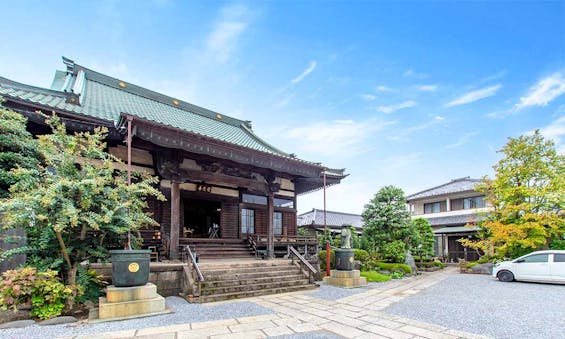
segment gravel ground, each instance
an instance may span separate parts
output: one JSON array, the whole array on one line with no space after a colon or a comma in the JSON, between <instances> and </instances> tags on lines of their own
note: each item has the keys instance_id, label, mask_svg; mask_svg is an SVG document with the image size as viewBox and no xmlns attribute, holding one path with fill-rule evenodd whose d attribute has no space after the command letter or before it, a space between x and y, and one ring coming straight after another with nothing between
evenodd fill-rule
<instances>
[{"instance_id":1,"label":"gravel ground","mask_svg":"<svg viewBox=\"0 0 565 339\"><path fill-rule=\"evenodd\" d=\"M61 337L70 337L79 335L98 334L105 332L147 328L194 322L209 321L214 320L270 314L275 313L271 310L252 303L243 301L242 302L224 303L215 305L197 304L190 304L183 299L178 297L166 297L166 304L174 313L128 320L107 322L95 324L86 324L78 323L62 325L43 326L33 325L25 328L0 330L0 338L17 338L19 339L24 338L28 339L39 338L43 339Z\"/></svg>"},{"instance_id":2,"label":"gravel ground","mask_svg":"<svg viewBox=\"0 0 565 339\"><path fill-rule=\"evenodd\" d=\"M462 274L447 278L417 294L404 299L385 309L387 313L422 321L442 325L450 328L498 338L565 338L565 285L560 285L514 282L510 283L502 283L487 275L472 275Z\"/></svg>"},{"instance_id":3,"label":"gravel ground","mask_svg":"<svg viewBox=\"0 0 565 339\"><path fill-rule=\"evenodd\" d=\"M339 299L361 293L365 292L369 290L376 289L392 288L398 285L402 281L406 281L406 279L411 279L411 277L407 277L401 280L390 280L386 282L381 282L377 283L373 282L369 282L367 286L355 288L347 288L334 286L325 284L322 282L318 282L321 287L312 292L305 294L312 297L320 299L333 301Z\"/></svg>"}]
</instances>

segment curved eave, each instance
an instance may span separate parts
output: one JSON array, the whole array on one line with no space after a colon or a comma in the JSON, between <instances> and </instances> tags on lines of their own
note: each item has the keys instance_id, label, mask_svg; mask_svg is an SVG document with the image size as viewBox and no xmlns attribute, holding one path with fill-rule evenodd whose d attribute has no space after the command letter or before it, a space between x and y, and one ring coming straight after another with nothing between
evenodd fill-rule
<instances>
[{"instance_id":1,"label":"curved eave","mask_svg":"<svg viewBox=\"0 0 565 339\"><path fill-rule=\"evenodd\" d=\"M302 160L266 152L226 142L218 139L212 138L171 126L159 124L150 120L139 118L134 115L129 115L123 112L119 127L123 124L127 116L133 117L133 125L136 130L135 136L139 138L163 147L180 149L195 153L209 155L214 157L221 158L243 164L259 167L306 178L317 178L324 169L322 166Z\"/></svg>"}]
</instances>

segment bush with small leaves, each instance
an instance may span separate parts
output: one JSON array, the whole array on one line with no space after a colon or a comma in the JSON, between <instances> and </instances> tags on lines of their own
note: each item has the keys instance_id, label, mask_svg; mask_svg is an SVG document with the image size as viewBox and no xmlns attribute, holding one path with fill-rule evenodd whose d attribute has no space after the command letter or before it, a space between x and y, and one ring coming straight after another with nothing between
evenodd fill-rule
<instances>
[{"instance_id":1,"label":"bush with small leaves","mask_svg":"<svg viewBox=\"0 0 565 339\"><path fill-rule=\"evenodd\" d=\"M16 312L19 306L24 305L31 304L31 315L36 316L41 319L49 319L60 315L66 305L71 305L75 299L82 294L82 288L78 286L67 286L61 283L55 271L48 270L44 272L38 272L34 267L26 267L16 270L10 270L3 273L0 279L0 306L2 310L12 309Z\"/></svg>"}]
</instances>

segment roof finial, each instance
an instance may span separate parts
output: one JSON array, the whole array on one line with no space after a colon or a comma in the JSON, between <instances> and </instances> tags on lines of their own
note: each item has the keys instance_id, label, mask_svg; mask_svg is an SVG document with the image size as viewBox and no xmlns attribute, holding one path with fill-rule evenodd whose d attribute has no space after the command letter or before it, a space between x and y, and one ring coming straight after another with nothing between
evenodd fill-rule
<instances>
[{"instance_id":1,"label":"roof finial","mask_svg":"<svg viewBox=\"0 0 565 339\"><path fill-rule=\"evenodd\" d=\"M73 73L74 71L74 65L75 65L74 61L70 59L63 56L62 57L63 62L67 67L67 73Z\"/></svg>"}]
</instances>

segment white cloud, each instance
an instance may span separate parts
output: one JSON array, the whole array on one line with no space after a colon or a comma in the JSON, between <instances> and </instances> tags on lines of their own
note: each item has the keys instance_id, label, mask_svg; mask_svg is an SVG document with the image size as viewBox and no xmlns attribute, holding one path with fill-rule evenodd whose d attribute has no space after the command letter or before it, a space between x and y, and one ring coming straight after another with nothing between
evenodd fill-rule
<instances>
[{"instance_id":1,"label":"white cloud","mask_svg":"<svg viewBox=\"0 0 565 339\"><path fill-rule=\"evenodd\" d=\"M362 94L361 97L363 100L368 101L372 101L376 99L376 96L371 94Z\"/></svg>"},{"instance_id":2,"label":"white cloud","mask_svg":"<svg viewBox=\"0 0 565 339\"><path fill-rule=\"evenodd\" d=\"M422 85L418 86L418 90L422 91L431 92L436 91L438 87L437 85L433 85L429 84L431 85Z\"/></svg>"},{"instance_id":3,"label":"white cloud","mask_svg":"<svg viewBox=\"0 0 565 339\"><path fill-rule=\"evenodd\" d=\"M478 132L474 131L476 132L472 132L466 133L459 138L456 143L450 144L445 146L445 149L450 149L459 147L471 141L472 137L480 133Z\"/></svg>"},{"instance_id":4,"label":"white cloud","mask_svg":"<svg viewBox=\"0 0 565 339\"><path fill-rule=\"evenodd\" d=\"M482 83L485 83L497 80L505 76L507 72L505 71L507 70L502 70L498 72L490 75L483 78L478 82Z\"/></svg>"},{"instance_id":5,"label":"white cloud","mask_svg":"<svg viewBox=\"0 0 565 339\"><path fill-rule=\"evenodd\" d=\"M408 167L406 166L411 166L416 163L419 162L423 154L422 152L415 152L413 153L405 154L392 156L384 160L383 163L386 164L386 170L390 172L391 171L395 171Z\"/></svg>"},{"instance_id":6,"label":"white cloud","mask_svg":"<svg viewBox=\"0 0 565 339\"><path fill-rule=\"evenodd\" d=\"M515 112L511 109L507 109L505 110L494 111L489 113L488 112L485 116L488 118L495 119L503 119L513 114Z\"/></svg>"},{"instance_id":7,"label":"white cloud","mask_svg":"<svg viewBox=\"0 0 565 339\"><path fill-rule=\"evenodd\" d=\"M402 77L409 78L424 79L428 77L428 75L424 73L419 73L413 70L414 69L409 69L404 72L403 71Z\"/></svg>"},{"instance_id":8,"label":"white cloud","mask_svg":"<svg viewBox=\"0 0 565 339\"><path fill-rule=\"evenodd\" d=\"M280 108L286 107L286 106L290 103L294 96L294 94L290 94L292 95L287 95L281 99L277 102L275 103L275 107Z\"/></svg>"},{"instance_id":9,"label":"white cloud","mask_svg":"<svg viewBox=\"0 0 565 339\"><path fill-rule=\"evenodd\" d=\"M382 113L389 114L401 109L409 108L413 107L417 105L417 102L416 102L412 100L408 100L397 104L386 106L380 106L376 108L377 111Z\"/></svg>"},{"instance_id":10,"label":"white cloud","mask_svg":"<svg viewBox=\"0 0 565 339\"><path fill-rule=\"evenodd\" d=\"M317 65L317 62L315 61L311 61L309 66L299 75L291 80L292 83L295 84L299 83L315 69Z\"/></svg>"},{"instance_id":11,"label":"white cloud","mask_svg":"<svg viewBox=\"0 0 565 339\"><path fill-rule=\"evenodd\" d=\"M351 155L365 150L363 144L370 135L386 126L393 124L395 122L391 122L372 120L363 121L345 120L335 120L317 122L313 124L290 129L286 135L287 138L297 140L303 151L326 155Z\"/></svg>"},{"instance_id":12,"label":"white cloud","mask_svg":"<svg viewBox=\"0 0 565 339\"><path fill-rule=\"evenodd\" d=\"M392 90L391 88L383 85L378 85L380 86L375 87L375 91L380 92L391 92Z\"/></svg>"},{"instance_id":13,"label":"white cloud","mask_svg":"<svg viewBox=\"0 0 565 339\"><path fill-rule=\"evenodd\" d=\"M207 37L205 43L207 54L220 63L224 63L230 60L231 56L237 45L241 35L249 25L249 17L247 8L239 5L223 7L220 14L220 17L214 25L214 27Z\"/></svg>"},{"instance_id":14,"label":"white cloud","mask_svg":"<svg viewBox=\"0 0 565 339\"><path fill-rule=\"evenodd\" d=\"M430 120L420 124L404 128L399 130L395 132L394 136L389 137L388 139L397 141L400 140L406 141L409 140L409 136L414 133L418 131L424 130L435 125L440 123L446 119L442 116L437 115Z\"/></svg>"},{"instance_id":15,"label":"white cloud","mask_svg":"<svg viewBox=\"0 0 565 339\"><path fill-rule=\"evenodd\" d=\"M565 142L559 147L562 141L562 138L565 137L565 114L552 122L548 125L540 129L541 134L546 138L553 140L558 147L558 149L561 153L565 154Z\"/></svg>"},{"instance_id":16,"label":"white cloud","mask_svg":"<svg viewBox=\"0 0 565 339\"><path fill-rule=\"evenodd\" d=\"M561 72L557 72L541 80L533 86L530 89L527 95L520 98L520 103L516 104L515 109L519 110L529 106L546 106L553 100L565 93L565 77Z\"/></svg>"},{"instance_id":17,"label":"white cloud","mask_svg":"<svg viewBox=\"0 0 565 339\"><path fill-rule=\"evenodd\" d=\"M472 91L465 94L449 102L444 106L450 107L462 105L474 102L495 95L498 90L503 86L498 84L493 86L492 86Z\"/></svg>"}]
</instances>

